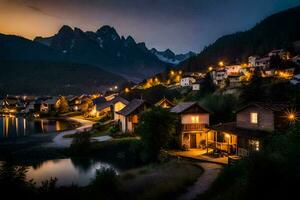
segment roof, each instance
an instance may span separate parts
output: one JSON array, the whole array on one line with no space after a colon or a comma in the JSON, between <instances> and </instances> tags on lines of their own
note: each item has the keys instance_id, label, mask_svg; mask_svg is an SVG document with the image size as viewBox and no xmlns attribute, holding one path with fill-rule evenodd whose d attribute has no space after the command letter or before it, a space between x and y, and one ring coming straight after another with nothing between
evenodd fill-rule
<instances>
[{"instance_id":1,"label":"roof","mask_svg":"<svg viewBox=\"0 0 300 200\"><path fill-rule=\"evenodd\" d=\"M129 115L145 103L147 103L144 100L140 99L133 99L130 103L121 110L118 112L117 113L124 116L128 116Z\"/></svg>"},{"instance_id":2,"label":"roof","mask_svg":"<svg viewBox=\"0 0 300 200\"><path fill-rule=\"evenodd\" d=\"M51 98L53 99L48 99L44 101L43 102L43 103L53 105L57 102L57 99L55 99Z\"/></svg>"},{"instance_id":3,"label":"roof","mask_svg":"<svg viewBox=\"0 0 300 200\"><path fill-rule=\"evenodd\" d=\"M212 126L211 125L211 129L215 130L216 131L222 131L227 133L236 135L249 138L261 138L266 136L267 135L271 133L266 131L248 129L242 128L236 126L236 122L231 122L229 123L220 124Z\"/></svg>"},{"instance_id":4,"label":"roof","mask_svg":"<svg viewBox=\"0 0 300 200\"><path fill-rule=\"evenodd\" d=\"M211 113L202 107L196 102L183 102L181 103L180 103L171 109L170 112L179 114L182 113L188 109L196 105L200 107L204 112L209 113Z\"/></svg>"},{"instance_id":5,"label":"roof","mask_svg":"<svg viewBox=\"0 0 300 200\"><path fill-rule=\"evenodd\" d=\"M239 112L251 106L256 106L264 109L273 111L274 112L279 112L286 111L286 110L291 108L292 106L291 104L287 103L276 103L260 102L254 102L250 103L242 107L235 112Z\"/></svg>"},{"instance_id":6,"label":"roof","mask_svg":"<svg viewBox=\"0 0 300 200\"><path fill-rule=\"evenodd\" d=\"M130 103L127 100L119 96L111 100L106 102L101 102L103 103L99 102L98 103L96 102L93 103L97 106L97 110L102 110L109 107L114 105L114 104L118 102L122 102L123 104L127 105Z\"/></svg>"},{"instance_id":7,"label":"roof","mask_svg":"<svg viewBox=\"0 0 300 200\"><path fill-rule=\"evenodd\" d=\"M162 104L162 103L166 101L166 102L172 106L175 106L175 104L171 102L171 101L164 97L164 98L159 101L154 105L158 106Z\"/></svg>"}]
</instances>

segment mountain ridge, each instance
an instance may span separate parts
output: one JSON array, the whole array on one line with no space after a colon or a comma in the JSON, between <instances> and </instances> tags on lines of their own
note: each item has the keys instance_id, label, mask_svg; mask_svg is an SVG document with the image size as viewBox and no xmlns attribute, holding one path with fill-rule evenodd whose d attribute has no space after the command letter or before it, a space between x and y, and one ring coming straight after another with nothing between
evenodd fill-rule
<instances>
[{"instance_id":1,"label":"mountain ridge","mask_svg":"<svg viewBox=\"0 0 300 200\"><path fill-rule=\"evenodd\" d=\"M300 6L298 6L293 8L271 15L255 25L253 28L243 32L238 32L220 37L215 42L204 48L204 50L195 57L193 57L185 61L178 66L179 67L186 71L206 71L208 66L215 65L221 60L228 64L247 62L248 57L252 55L258 55L262 56L271 50L284 48L289 49L293 49L293 42L300 40L300 30L297 26L300 22Z\"/></svg>"}]
</instances>

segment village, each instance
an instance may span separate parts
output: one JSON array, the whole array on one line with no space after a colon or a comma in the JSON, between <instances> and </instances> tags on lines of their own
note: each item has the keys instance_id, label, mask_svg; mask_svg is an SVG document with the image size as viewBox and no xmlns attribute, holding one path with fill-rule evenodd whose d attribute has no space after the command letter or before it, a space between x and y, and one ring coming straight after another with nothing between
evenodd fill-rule
<instances>
[{"instance_id":1,"label":"village","mask_svg":"<svg viewBox=\"0 0 300 200\"><path fill-rule=\"evenodd\" d=\"M250 102L234 111L235 115L234 121L225 123L221 121L216 124L211 123L210 117L212 112L195 101L175 101L164 96L157 101L147 100L141 95L137 98L127 99L128 94L135 90L145 90L162 84L168 90L189 89L192 93L202 90L207 81L208 76L218 91L224 94L238 94L239 88L251 81L252 77L256 74L265 79L271 78L283 82L290 82L293 86L300 82L300 73L299 68L300 60L299 56L290 57L289 52L282 50L272 50L263 58L250 56L248 63L236 65L226 65L223 61L219 61L217 66L209 66L206 73L200 72L184 72L180 70L172 69L166 73L167 79L162 79L162 75L153 77L137 85L121 87L113 86L105 93L100 93L88 95L74 96L75 95L52 97L17 96L7 96L2 99L0 108L3 115L20 115L35 118L60 117L71 117L78 116L82 119L92 121L94 127L107 127L102 131L109 135L136 135L135 130L140 122L139 118L142 113L155 107L165 109L177 116L178 121L177 130L179 141L179 151L170 151L170 155L192 158L224 164L245 156L254 151L259 151L262 147L262 139L278 130L282 130L297 121L297 113L295 106L288 102ZM273 60L284 64L273 66Z\"/></svg>"}]
</instances>

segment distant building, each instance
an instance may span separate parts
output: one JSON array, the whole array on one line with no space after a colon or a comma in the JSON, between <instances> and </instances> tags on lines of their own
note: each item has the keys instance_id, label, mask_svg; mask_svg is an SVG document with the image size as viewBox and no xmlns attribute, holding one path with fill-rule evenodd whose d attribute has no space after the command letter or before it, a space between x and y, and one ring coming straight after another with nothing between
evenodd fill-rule
<instances>
[{"instance_id":1,"label":"distant building","mask_svg":"<svg viewBox=\"0 0 300 200\"><path fill-rule=\"evenodd\" d=\"M256 59L255 63L255 67L260 67L261 69L265 69L269 68L270 64L270 57L265 57L257 59Z\"/></svg>"},{"instance_id":2,"label":"distant building","mask_svg":"<svg viewBox=\"0 0 300 200\"><path fill-rule=\"evenodd\" d=\"M225 69L228 76L232 75L236 75L241 73L242 67L241 65L229 65L231 66L226 66Z\"/></svg>"},{"instance_id":3,"label":"distant building","mask_svg":"<svg viewBox=\"0 0 300 200\"><path fill-rule=\"evenodd\" d=\"M212 72L212 77L214 84L221 88L225 87L225 79L227 78L227 74L225 69L221 69L213 71Z\"/></svg>"},{"instance_id":4,"label":"distant building","mask_svg":"<svg viewBox=\"0 0 300 200\"><path fill-rule=\"evenodd\" d=\"M175 104L171 102L171 101L166 98L164 98L162 99L155 104L155 106L168 109L174 107L175 105Z\"/></svg>"},{"instance_id":5,"label":"distant building","mask_svg":"<svg viewBox=\"0 0 300 200\"><path fill-rule=\"evenodd\" d=\"M248 65L251 67L255 67L256 65L256 59L258 59L258 56L251 56L249 57L248 58Z\"/></svg>"},{"instance_id":6,"label":"distant building","mask_svg":"<svg viewBox=\"0 0 300 200\"><path fill-rule=\"evenodd\" d=\"M196 79L195 78L190 76L185 76L187 77L182 77L180 83L180 84L182 87L191 86L195 81L196 83Z\"/></svg>"}]
</instances>

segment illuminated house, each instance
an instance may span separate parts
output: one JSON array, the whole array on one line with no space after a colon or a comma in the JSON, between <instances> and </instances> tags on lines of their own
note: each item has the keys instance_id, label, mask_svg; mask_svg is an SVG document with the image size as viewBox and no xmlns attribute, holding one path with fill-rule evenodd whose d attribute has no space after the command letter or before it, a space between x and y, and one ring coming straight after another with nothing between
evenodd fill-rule
<instances>
[{"instance_id":1,"label":"illuminated house","mask_svg":"<svg viewBox=\"0 0 300 200\"><path fill-rule=\"evenodd\" d=\"M120 115L116 112L118 112L124 108L125 106L129 104L129 102L125 99L121 97L118 96L109 101L103 103L99 103L95 102L95 108L98 116L103 115L108 115L111 119L115 120L119 120L120 119Z\"/></svg>"},{"instance_id":2,"label":"illuminated house","mask_svg":"<svg viewBox=\"0 0 300 200\"><path fill-rule=\"evenodd\" d=\"M175 105L175 104L171 102L171 101L166 98L161 99L159 102L158 101L155 105L155 106L164 108L168 109L174 107Z\"/></svg>"},{"instance_id":3,"label":"illuminated house","mask_svg":"<svg viewBox=\"0 0 300 200\"><path fill-rule=\"evenodd\" d=\"M282 129L288 126L291 119L287 119L289 118L296 117L291 114L288 114L291 108L290 104L280 103L267 103L257 102L246 105L236 112L236 122L221 124L211 127L211 129L208 133L208 137L207 146L208 147L221 152L225 152L229 155L247 156L249 152L255 151L259 151L262 145L262 139L273 132L273 131Z\"/></svg>"},{"instance_id":4,"label":"illuminated house","mask_svg":"<svg viewBox=\"0 0 300 200\"><path fill-rule=\"evenodd\" d=\"M145 101L141 99L134 99L120 111L116 112L118 115L121 128L121 131L124 133L130 133L134 132L134 130L139 121L139 115L143 112L147 110L150 106L150 104Z\"/></svg>"},{"instance_id":5,"label":"illuminated house","mask_svg":"<svg viewBox=\"0 0 300 200\"><path fill-rule=\"evenodd\" d=\"M40 111L46 113L53 111L55 111L55 106L57 102L58 99L56 98L50 98L52 99L48 99L42 102L41 104Z\"/></svg>"},{"instance_id":6,"label":"illuminated house","mask_svg":"<svg viewBox=\"0 0 300 200\"><path fill-rule=\"evenodd\" d=\"M280 130L286 128L290 123L292 121L296 119L296 114L289 112L291 108L290 104L279 103L275 104L263 103L252 103L238 110L236 116L236 121L212 126L209 126L209 117L210 113L195 102L184 102L186 103L181 103L171 109L171 112L177 114L179 121L178 131L180 138L180 145L183 150L196 149L201 149L218 154L227 156L231 155L246 156L251 152L258 151L262 148L262 139L276 130Z\"/></svg>"},{"instance_id":7,"label":"illuminated house","mask_svg":"<svg viewBox=\"0 0 300 200\"><path fill-rule=\"evenodd\" d=\"M180 146L184 149L197 148L201 148L202 143L200 142L206 140L206 134L208 130L209 122L209 118L210 112L200 106L197 102L182 102L184 103L180 103L171 109L170 112L176 114L178 118L179 123L178 127L178 131L180 138Z\"/></svg>"}]
</instances>

